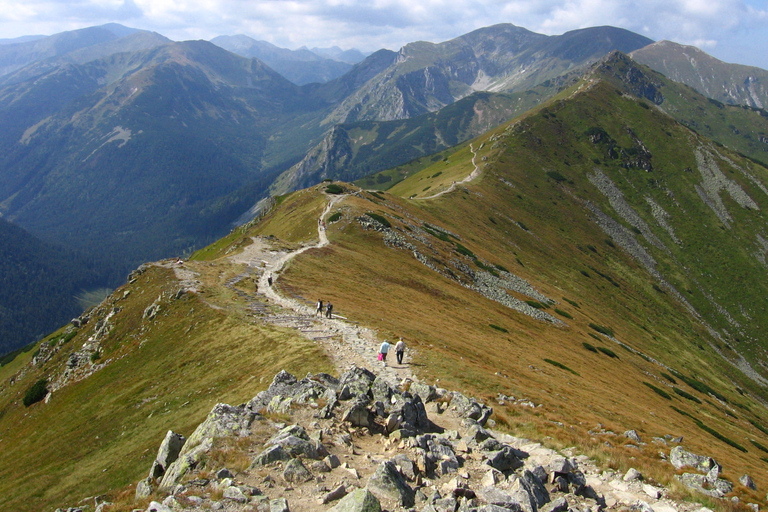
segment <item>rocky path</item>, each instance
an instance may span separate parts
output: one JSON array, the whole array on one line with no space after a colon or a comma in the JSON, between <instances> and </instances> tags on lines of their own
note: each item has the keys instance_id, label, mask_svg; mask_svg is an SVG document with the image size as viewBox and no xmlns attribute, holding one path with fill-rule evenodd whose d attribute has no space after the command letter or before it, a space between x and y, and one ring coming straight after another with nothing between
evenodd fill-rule
<instances>
[{"instance_id":1,"label":"rocky path","mask_svg":"<svg viewBox=\"0 0 768 512\"><path fill-rule=\"evenodd\" d=\"M326 246L329 242L326 231L322 227L322 223L318 222L318 241L290 252L273 250L265 240L257 238L242 252L229 258L234 263L247 265L249 271L228 283L232 285L245 277L257 279L258 287L257 296L248 298L251 310L267 322L296 329L306 337L322 345L330 357L340 374L351 366L374 368L392 385L413 376L407 364L398 365L392 352L387 367L377 360L378 349L382 341L373 330L359 325L352 320L336 314L331 319L315 314L315 304L301 297L288 297L280 293L279 279L280 273L287 263L307 250ZM319 221L324 220L334 206L343 201L346 195L333 195L320 217ZM268 284L271 276L273 285ZM406 359L411 355L406 352Z\"/></svg>"},{"instance_id":2,"label":"rocky path","mask_svg":"<svg viewBox=\"0 0 768 512\"><path fill-rule=\"evenodd\" d=\"M470 144L470 151L473 153L472 162L474 169L467 177L462 180L457 182L453 182L449 188L435 194L429 196L418 198L413 198L416 199L423 200L432 199L455 190L456 186L467 183L473 180L479 176L480 172L479 167L476 162L477 154L474 149L472 144Z\"/></svg>"}]
</instances>

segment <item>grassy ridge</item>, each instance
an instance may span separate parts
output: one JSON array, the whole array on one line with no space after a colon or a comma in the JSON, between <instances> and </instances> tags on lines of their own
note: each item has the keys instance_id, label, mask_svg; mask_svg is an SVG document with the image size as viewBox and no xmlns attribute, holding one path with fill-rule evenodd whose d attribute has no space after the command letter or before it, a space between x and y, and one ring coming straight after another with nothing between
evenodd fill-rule
<instances>
[{"instance_id":1,"label":"grassy ridge","mask_svg":"<svg viewBox=\"0 0 768 512\"><path fill-rule=\"evenodd\" d=\"M80 348L93 329L90 323L49 362L18 379L0 395L0 432L3 442L0 494L4 509L37 510L75 503L85 496L99 494L131 484L145 475L168 428L188 436L216 402L243 403L267 386L275 373L284 367L299 374L331 369L316 346L292 332L253 324L245 318L243 307L229 289L212 287L198 295L187 294L177 301L161 302L161 311L152 323L142 319L144 309L162 293L171 293L179 287L172 271L153 267L110 299L121 309L114 319L114 328L102 344L100 361L112 361L90 377L54 392L47 404L40 403L24 409L20 402L26 388L40 375L57 375L73 350ZM29 353L0 368L0 374L6 383L32 357ZM202 280L213 284L220 269L227 280L235 269L205 265L200 268ZM116 301L126 289L132 291L127 298ZM220 304L220 309L210 308L210 303ZM23 464L30 472L21 471L18 465Z\"/></svg>"}]
</instances>

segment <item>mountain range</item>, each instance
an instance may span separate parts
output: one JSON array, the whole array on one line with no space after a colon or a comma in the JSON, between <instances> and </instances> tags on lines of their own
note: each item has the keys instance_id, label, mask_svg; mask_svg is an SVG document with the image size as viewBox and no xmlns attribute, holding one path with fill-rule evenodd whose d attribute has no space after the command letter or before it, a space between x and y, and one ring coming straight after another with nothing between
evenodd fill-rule
<instances>
[{"instance_id":1,"label":"mountain range","mask_svg":"<svg viewBox=\"0 0 768 512\"><path fill-rule=\"evenodd\" d=\"M115 510L147 509L150 499L166 500L164 492L135 500L136 483L145 479L158 445L169 429L188 437L216 403L248 403L281 370L327 380L320 372L339 374L352 363L397 373L401 364L385 370L375 356L382 340L403 337L408 345L408 368L419 382L459 391L491 405L496 428L592 458L610 472L641 468L648 482L668 488L672 496L718 511L765 506L768 403L764 336L768 233L768 167L704 133L744 112L763 131L766 119L757 108L726 105L679 86L620 52L612 52L561 85L549 99L465 142L384 172L379 192L336 180L324 182L268 200L258 216L180 263L174 259L144 264L102 303L0 366L0 419L0 495L5 508L23 511L73 506L89 495L115 503ZM671 447L678 444L719 461L718 478L733 485L721 500L685 486L668 459ZM242 476L263 447L247 434L203 448L195 470L211 476L224 467ZM262 411L265 424L284 422L291 403L278 395ZM392 446L417 446L381 432L369 456L378 460ZM350 434L350 445L333 430L320 438L361 453L361 432ZM289 492L289 483L276 479L258 483L270 498ZM333 320L313 315L316 299L333 302ZM201 497L237 508L221 494L201 490ZM335 398L325 395L314 402L318 416ZM469 422L447 436L470 437ZM373 398L361 407L373 414L377 407ZM206 484L187 479L186 491ZM749 474L757 490L740 482Z\"/></svg>"},{"instance_id":2,"label":"mountain range","mask_svg":"<svg viewBox=\"0 0 768 512\"><path fill-rule=\"evenodd\" d=\"M484 28L443 43L412 42L397 52L382 50L371 54L334 79L297 85L259 58L241 56L206 41L172 42L157 34L113 24L0 46L0 215L48 243L60 244L109 269L100 285L116 286L128 271L148 260L188 253L228 232L239 218L268 194L281 194L327 179L354 180L461 144L559 94L580 79L591 65L612 51L662 56L660 62L689 62L678 56L691 50L678 45L661 44L622 29L601 26L550 37L508 24ZM691 128L764 163L765 140L759 70L749 68L750 88L710 89L702 92L716 96L711 103L640 67L632 66L632 78L643 91L633 90ZM215 43L270 58L275 68L313 62L342 64L339 51L329 50L336 60L310 56L305 49L293 52L240 36L216 38ZM697 62L710 62L676 76L692 83L706 71L708 84L734 76L747 81L743 67L713 63L699 55ZM409 175L401 169L367 179L367 186L383 188Z\"/></svg>"}]
</instances>

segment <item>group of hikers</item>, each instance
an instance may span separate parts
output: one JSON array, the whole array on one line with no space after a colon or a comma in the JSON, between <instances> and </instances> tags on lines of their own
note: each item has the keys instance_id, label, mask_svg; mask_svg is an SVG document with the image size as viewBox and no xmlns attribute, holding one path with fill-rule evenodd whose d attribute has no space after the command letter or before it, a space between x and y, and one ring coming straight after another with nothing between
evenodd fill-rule
<instances>
[{"instance_id":1,"label":"group of hikers","mask_svg":"<svg viewBox=\"0 0 768 512\"><path fill-rule=\"evenodd\" d=\"M329 300L325 305L322 299L317 300L315 315L325 316L327 318L332 318L332 314L333 306Z\"/></svg>"},{"instance_id":2,"label":"group of hikers","mask_svg":"<svg viewBox=\"0 0 768 512\"><path fill-rule=\"evenodd\" d=\"M402 364L405 350L406 346L401 336L396 344L395 343L394 349L396 356L398 364ZM386 361L387 355L391 348L391 344L385 339L382 343L379 349L378 359L383 362L386 367Z\"/></svg>"},{"instance_id":3,"label":"group of hikers","mask_svg":"<svg viewBox=\"0 0 768 512\"><path fill-rule=\"evenodd\" d=\"M325 302L319 298L316 304L315 316L324 316L327 318L332 318L333 304L329 301ZM401 336L398 342L394 345L394 349L398 363L402 365L406 346ZM384 340L380 346L378 356L378 360L383 362L385 366L388 352L390 351L391 345L388 340Z\"/></svg>"}]
</instances>

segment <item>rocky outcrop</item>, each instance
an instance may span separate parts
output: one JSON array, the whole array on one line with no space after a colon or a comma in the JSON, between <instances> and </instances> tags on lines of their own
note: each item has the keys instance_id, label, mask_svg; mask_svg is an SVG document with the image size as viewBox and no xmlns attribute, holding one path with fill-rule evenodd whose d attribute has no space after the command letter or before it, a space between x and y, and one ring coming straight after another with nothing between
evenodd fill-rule
<instances>
[{"instance_id":1,"label":"rocky outcrop","mask_svg":"<svg viewBox=\"0 0 768 512\"><path fill-rule=\"evenodd\" d=\"M645 482L642 473L633 469L621 474L600 470L585 457L571 457L531 442L494 431L488 427L492 409L473 398L424 385L392 386L365 369L353 368L339 378L312 376L300 380L282 371L267 389L241 408L219 403L179 450L177 461L171 463L158 489L168 495L155 510L233 510L288 511L292 500L303 500L296 508L356 512L376 512L409 508L425 512L565 512L569 510L594 510L624 506L640 510L695 510L673 507L666 500L666 490ZM681 482L714 497L730 493L733 485L719 477L721 467L713 459L693 454L677 446L667 457L676 468L693 467L705 474L681 474ZM213 441L219 438L242 439L255 455L250 466L240 474L211 466ZM148 478L137 485L137 498L151 496L155 467L166 465L181 440L169 431ZM290 415L304 419L287 425L259 416L254 409L277 401L294 403ZM346 397L329 409L320 406L326 396ZM265 485L265 492L244 483L256 480ZM251 444L255 431L264 432L258 445ZM637 432L627 431L624 435L636 442ZM367 444L374 451L360 449Z\"/></svg>"}]
</instances>

